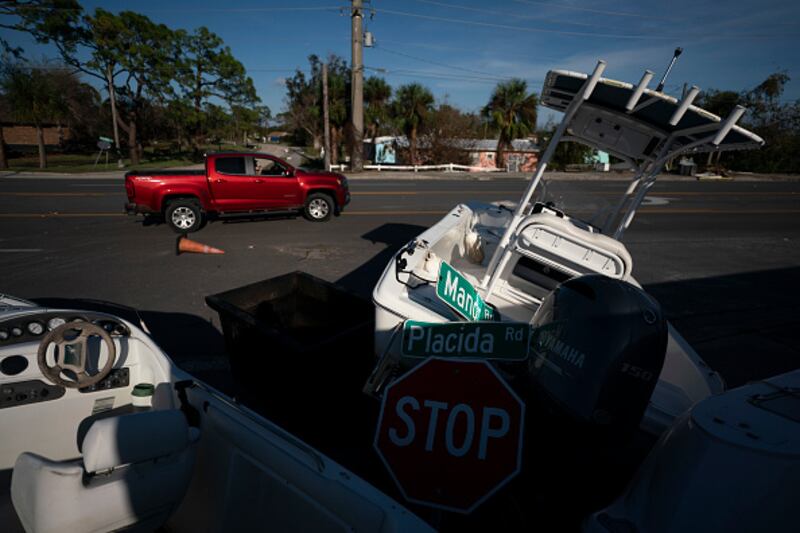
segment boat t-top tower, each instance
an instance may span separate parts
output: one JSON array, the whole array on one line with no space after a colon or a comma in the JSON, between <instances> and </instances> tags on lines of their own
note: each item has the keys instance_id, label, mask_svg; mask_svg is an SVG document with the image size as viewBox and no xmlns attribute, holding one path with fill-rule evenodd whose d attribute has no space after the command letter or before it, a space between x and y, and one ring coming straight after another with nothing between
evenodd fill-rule
<instances>
[{"instance_id":1,"label":"boat t-top tower","mask_svg":"<svg viewBox=\"0 0 800 533\"><path fill-rule=\"evenodd\" d=\"M619 241L634 218L636 211L667 162L683 154L759 148L765 143L760 137L736 124L745 112L745 108L739 105L724 119L692 104L701 90L693 85L679 100L662 92L664 79L655 91L647 88L655 73L646 69L638 84L634 85L602 77L607 62L600 60L591 75L563 70L551 70L546 77L541 97L542 104L551 109L563 112L563 117L541 158L529 185L522 197L490 261L481 283L489 296L511 253L509 244L523 219L531 210L530 202L559 142L577 142L607 152L628 163L635 172L631 183L599 230ZM680 53L678 49L670 65L670 69Z\"/></svg>"}]
</instances>

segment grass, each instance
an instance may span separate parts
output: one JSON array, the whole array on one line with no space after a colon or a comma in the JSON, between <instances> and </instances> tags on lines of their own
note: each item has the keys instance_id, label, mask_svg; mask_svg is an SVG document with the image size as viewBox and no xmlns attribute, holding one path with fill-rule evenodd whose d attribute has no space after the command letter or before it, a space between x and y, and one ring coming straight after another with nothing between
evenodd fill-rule
<instances>
[{"instance_id":1,"label":"grass","mask_svg":"<svg viewBox=\"0 0 800 533\"><path fill-rule=\"evenodd\" d=\"M110 153L107 166L103 155L95 166L96 152L95 153L71 154L55 153L47 155L47 168L39 169L38 153L26 154L21 157L9 159L9 171L26 171L62 173L78 173L112 171L118 170L116 158ZM138 165L131 166L129 158L123 158L124 166L123 170L182 167L199 164L202 160L195 160L190 152L171 153L162 151L156 151L151 148L145 148L144 156ZM212 145L200 147L202 151L207 152L223 150L244 150L245 148L233 145Z\"/></svg>"}]
</instances>

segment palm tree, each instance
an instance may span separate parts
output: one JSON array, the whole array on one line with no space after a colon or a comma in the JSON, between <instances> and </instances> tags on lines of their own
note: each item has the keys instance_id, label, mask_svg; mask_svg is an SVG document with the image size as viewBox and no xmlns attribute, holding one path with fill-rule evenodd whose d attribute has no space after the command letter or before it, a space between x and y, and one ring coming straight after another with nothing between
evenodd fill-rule
<instances>
[{"instance_id":1,"label":"palm tree","mask_svg":"<svg viewBox=\"0 0 800 533\"><path fill-rule=\"evenodd\" d=\"M504 152L510 145L513 139L528 135L535 129L537 118L538 97L535 93L527 94L527 84L524 80L515 78L508 81L499 83L494 90L489 102L482 110L483 116L488 119L490 127L499 131L496 156L496 164L499 169L505 167Z\"/></svg>"},{"instance_id":2,"label":"palm tree","mask_svg":"<svg viewBox=\"0 0 800 533\"><path fill-rule=\"evenodd\" d=\"M394 113L409 141L412 164L418 162L417 151L417 136L419 131L433 107L434 99L432 94L428 89L417 83L412 83L398 87L394 103Z\"/></svg>"},{"instance_id":3,"label":"palm tree","mask_svg":"<svg viewBox=\"0 0 800 533\"><path fill-rule=\"evenodd\" d=\"M387 122L389 113L388 104L392 93L392 89L384 79L372 76L365 81L364 88L365 114L368 137L373 138L378 135L380 126Z\"/></svg>"}]
</instances>

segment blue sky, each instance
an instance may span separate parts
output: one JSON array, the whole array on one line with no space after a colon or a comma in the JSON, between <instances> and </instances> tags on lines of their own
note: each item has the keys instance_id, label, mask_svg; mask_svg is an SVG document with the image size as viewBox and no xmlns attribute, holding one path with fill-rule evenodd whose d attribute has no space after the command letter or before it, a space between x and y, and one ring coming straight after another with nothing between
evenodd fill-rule
<instances>
[{"instance_id":1,"label":"blue sky","mask_svg":"<svg viewBox=\"0 0 800 533\"><path fill-rule=\"evenodd\" d=\"M371 73L385 77L393 87L416 80L429 87L440 102L445 100L467 111L475 111L485 104L497 80L520 76L538 93L546 71L552 68L590 71L598 58L608 62L605 76L636 83L645 67L655 71L658 80L677 45L685 49L667 84L667 92L678 93L684 81L704 87L737 90L753 87L775 70L786 70L792 78L785 97L792 100L800 98L800 2L785 0L671 1L553 0L374 0L365 4L374 10L374 17L366 16L366 28L374 34L378 45L365 51L365 64ZM313 53L323 56L333 53L349 59L350 19L346 0L231 0L224 2L205 0L114 0L101 2L83 1L87 11L99 6L114 11L129 9L140 12L171 27L189 29L204 26L221 36L248 70L263 101L277 114L283 107L283 80L297 68L307 69L307 56ZM5 31L2 35L25 48L27 57L54 56L52 49L33 44L26 36ZM541 122L550 115L542 112Z\"/></svg>"}]
</instances>

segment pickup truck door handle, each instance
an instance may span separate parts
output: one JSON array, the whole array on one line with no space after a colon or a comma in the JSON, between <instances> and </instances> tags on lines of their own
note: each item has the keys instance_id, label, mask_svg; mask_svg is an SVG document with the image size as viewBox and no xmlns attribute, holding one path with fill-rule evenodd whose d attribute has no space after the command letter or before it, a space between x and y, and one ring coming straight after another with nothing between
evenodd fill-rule
<instances>
[{"instance_id":1,"label":"pickup truck door handle","mask_svg":"<svg viewBox=\"0 0 800 533\"><path fill-rule=\"evenodd\" d=\"M225 183L226 180L218 178L214 181L217 183Z\"/></svg>"},{"instance_id":2,"label":"pickup truck door handle","mask_svg":"<svg viewBox=\"0 0 800 533\"><path fill-rule=\"evenodd\" d=\"M257 183L263 183L263 180L261 179L255 179L254 182Z\"/></svg>"}]
</instances>

